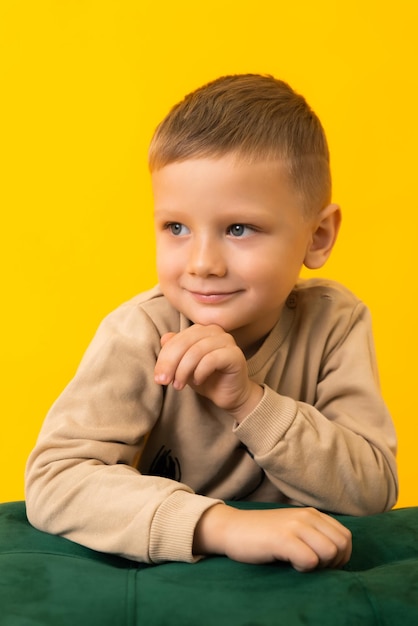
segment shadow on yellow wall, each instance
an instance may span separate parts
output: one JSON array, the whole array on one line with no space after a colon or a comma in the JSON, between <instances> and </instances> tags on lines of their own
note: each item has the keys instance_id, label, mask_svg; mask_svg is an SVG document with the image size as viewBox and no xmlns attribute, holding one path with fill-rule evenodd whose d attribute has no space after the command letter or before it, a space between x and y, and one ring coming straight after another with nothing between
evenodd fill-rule
<instances>
[{"instance_id":1,"label":"shadow on yellow wall","mask_svg":"<svg viewBox=\"0 0 418 626\"><path fill-rule=\"evenodd\" d=\"M1 309L2 411L0 466L0 501L23 499L23 468L47 410L72 375L98 323L110 309L156 282L149 182L146 164L147 145L153 129L172 104L193 88L221 74L245 72L273 73L305 95L323 121L331 147L334 181L334 200L343 206L344 226L333 257L320 273L345 283L369 304L372 310L383 391L399 431L401 492L399 506L418 505L416 371L418 294L413 266L417 244L416 159L418 98L416 80L416 3L401 0L392 7L377 1L338 3L333 0L303 1L287 5L271 0L211 1L210 9L191 0L163 4L145 0L98 1L60 3L24 0L18 4L3 2L0 8L0 37L3 72L1 181L2 229L2 305Z\"/></svg>"}]
</instances>

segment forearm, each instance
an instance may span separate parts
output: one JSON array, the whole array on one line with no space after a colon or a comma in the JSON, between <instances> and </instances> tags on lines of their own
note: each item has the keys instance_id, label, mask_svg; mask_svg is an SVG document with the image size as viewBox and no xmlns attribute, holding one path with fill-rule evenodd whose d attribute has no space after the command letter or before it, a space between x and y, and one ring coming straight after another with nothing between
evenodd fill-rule
<instances>
[{"instance_id":1,"label":"forearm","mask_svg":"<svg viewBox=\"0 0 418 626\"><path fill-rule=\"evenodd\" d=\"M63 536L92 549L125 557L140 562L156 563L169 560L193 562L192 544L195 525L206 509L220 501L196 495L186 485L164 478L153 476L143 476L134 469L122 464L106 465L91 461L77 460L47 464L35 454L30 457L27 476L26 499L28 518L35 527L46 532Z\"/></svg>"},{"instance_id":2,"label":"forearm","mask_svg":"<svg viewBox=\"0 0 418 626\"><path fill-rule=\"evenodd\" d=\"M233 430L249 449L270 480L292 501L336 512L358 515L377 513L390 508L395 503L397 495L397 483L395 457L386 442L385 432L367 426L365 420L352 423L352 429L338 422L338 418L332 420L327 418L316 408L281 396L267 388L264 398L252 414Z\"/></svg>"}]
</instances>

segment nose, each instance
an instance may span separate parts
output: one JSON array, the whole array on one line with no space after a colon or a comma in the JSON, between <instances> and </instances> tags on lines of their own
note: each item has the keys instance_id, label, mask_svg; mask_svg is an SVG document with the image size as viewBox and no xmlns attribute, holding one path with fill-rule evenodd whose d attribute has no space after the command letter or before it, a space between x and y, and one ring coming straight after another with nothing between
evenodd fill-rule
<instances>
[{"instance_id":1,"label":"nose","mask_svg":"<svg viewBox=\"0 0 418 626\"><path fill-rule=\"evenodd\" d=\"M201 277L216 276L221 277L225 275L227 270L225 259L220 245L213 238L205 237L195 237L191 243L187 269L189 273Z\"/></svg>"}]
</instances>

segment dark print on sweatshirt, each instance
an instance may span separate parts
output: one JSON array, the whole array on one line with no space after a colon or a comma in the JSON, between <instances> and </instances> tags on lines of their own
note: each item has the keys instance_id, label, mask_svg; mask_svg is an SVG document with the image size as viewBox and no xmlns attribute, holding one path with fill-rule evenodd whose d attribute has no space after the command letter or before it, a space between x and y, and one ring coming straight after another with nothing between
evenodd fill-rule
<instances>
[{"instance_id":1,"label":"dark print on sweatshirt","mask_svg":"<svg viewBox=\"0 0 418 626\"><path fill-rule=\"evenodd\" d=\"M171 479L176 481L181 482L181 467L178 458L172 455L172 450L168 448L167 450L163 444L151 464L149 471L150 475L158 476Z\"/></svg>"}]
</instances>

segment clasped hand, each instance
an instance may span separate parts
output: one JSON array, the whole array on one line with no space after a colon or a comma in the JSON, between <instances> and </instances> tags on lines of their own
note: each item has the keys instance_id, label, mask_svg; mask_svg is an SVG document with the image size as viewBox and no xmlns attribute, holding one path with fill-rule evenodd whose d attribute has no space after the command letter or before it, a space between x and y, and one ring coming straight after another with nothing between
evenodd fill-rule
<instances>
[{"instance_id":1,"label":"clasped hand","mask_svg":"<svg viewBox=\"0 0 418 626\"><path fill-rule=\"evenodd\" d=\"M210 399L214 404L230 413L238 423L256 407L263 394L262 388L249 379L245 356L235 342L234 338L217 325L204 325L195 324L178 333L165 333L161 339L161 351L158 357L155 369L155 382L164 385L172 384L174 388L180 391L187 385L193 388L197 393Z\"/></svg>"},{"instance_id":2,"label":"clasped hand","mask_svg":"<svg viewBox=\"0 0 418 626\"><path fill-rule=\"evenodd\" d=\"M274 562L278 560L288 562L298 571L305 572L318 568L339 568L345 565L351 556L352 540L350 531L334 518L312 508L292 508L257 510L239 510L225 504L218 504L205 511L196 528L193 545L195 554L223 554L236 561L257 564Z\"/></svg>"}]
</instances>

